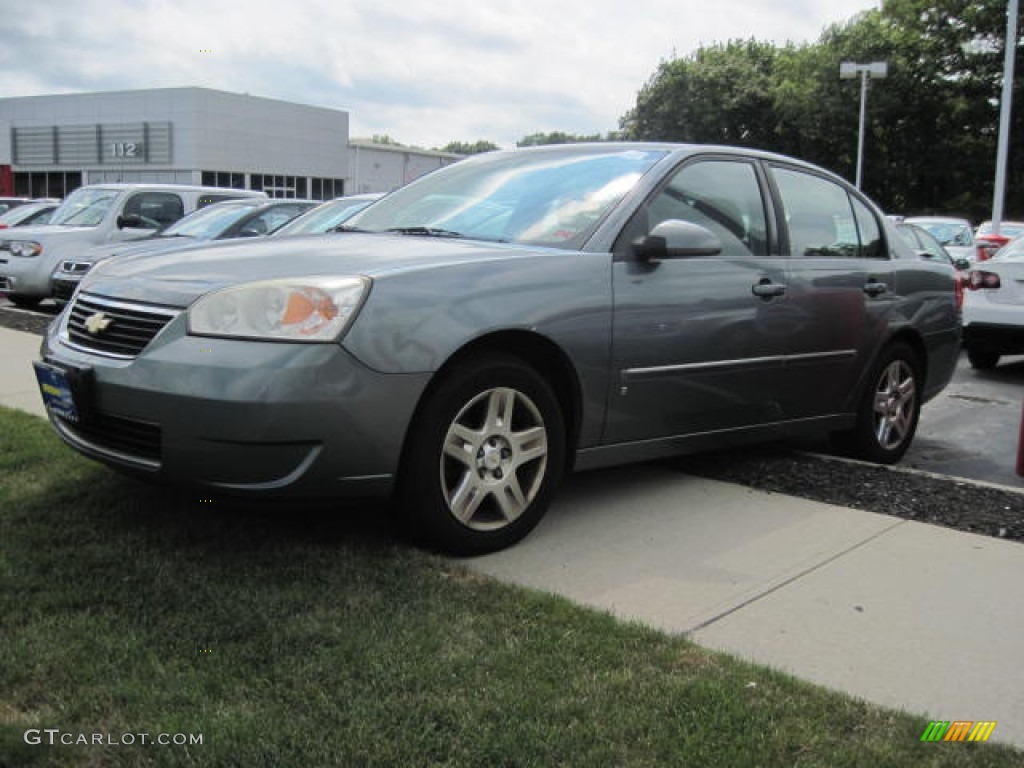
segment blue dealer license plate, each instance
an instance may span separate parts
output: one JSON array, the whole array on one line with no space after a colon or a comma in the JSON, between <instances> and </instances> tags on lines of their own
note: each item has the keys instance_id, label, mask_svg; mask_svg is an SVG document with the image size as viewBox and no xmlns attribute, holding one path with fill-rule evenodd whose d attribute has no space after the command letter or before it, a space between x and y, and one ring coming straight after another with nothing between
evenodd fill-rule
<instances>
[{"instance_id":1,"label":"blue dealer license plate","mask_svg":"<svg viewBox=\"0 0 1024 768\"><path fill-rule=\"evenodd\" d=\"M68 377L62 369L33 360L33 365L44 404L53 414L71 422L78 422L80 418L79 410L76 406Z\"/></svg>"}]
</instances>

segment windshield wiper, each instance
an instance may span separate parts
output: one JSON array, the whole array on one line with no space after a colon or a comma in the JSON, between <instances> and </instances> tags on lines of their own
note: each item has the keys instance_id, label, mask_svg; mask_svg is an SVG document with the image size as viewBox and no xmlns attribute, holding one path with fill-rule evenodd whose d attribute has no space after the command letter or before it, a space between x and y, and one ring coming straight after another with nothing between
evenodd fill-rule
<instances>
[{"instance_id":1,"label":"windshield wiper","mask_svg":"<svg viewBox=\"0 0 1024 768\"><path fill-rule=\"evenodd\" d=\"M391 228L384 231L388 232L392 232L405 235L420 236L461 238L465 237L462 233L438 228L419 226L413 227L405 227Z\"/></svg>"},{"instance_id":2,"label":"windshield wiper","mask_svg":"<svg viewBox=\"0 0 1024 768\"><path fill-rule=\"evenodd\" d=\"M365 232L367 231L357 227L344 224L340 224L328 230L331 232Z\"/></svg>"}]
</instances>

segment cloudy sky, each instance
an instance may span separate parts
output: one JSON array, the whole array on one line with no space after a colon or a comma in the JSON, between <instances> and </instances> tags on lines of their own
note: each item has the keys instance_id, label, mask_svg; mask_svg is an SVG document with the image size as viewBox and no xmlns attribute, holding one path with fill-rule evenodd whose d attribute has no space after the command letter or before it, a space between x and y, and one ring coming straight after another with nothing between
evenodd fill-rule
<instances>
[{"instance_id":1,"label":"cloudy sky","mask_svg":"<svg viewBox=\"0 0 1024 768\"><path fill-rule=\"evenodd\" d=\"M777 43L815 41L826 26L878 6L873 0L502 0L178 0L3 0L0 10L0 96L184 86L201 86L348 110L352 138L384 133L403 143L427 147L484 139L508 147L530 133L554 131L589 134L616 130L619 118L635 103L636 94L663 59L686 55L702 45L747 37Z\"/></svg>"}]
</instances>

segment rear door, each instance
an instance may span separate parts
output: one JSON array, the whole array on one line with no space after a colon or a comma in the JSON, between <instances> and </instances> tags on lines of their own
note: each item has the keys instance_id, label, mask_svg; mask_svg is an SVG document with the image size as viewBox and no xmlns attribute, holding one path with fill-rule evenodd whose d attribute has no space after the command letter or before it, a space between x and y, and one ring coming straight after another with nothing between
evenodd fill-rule
<instances>
[{"instance_id":1,"label":"rear door","mask_svg":"<svg viewBox=\"0 0 1024 768\"><path fill-rule=\"evenodd\" d=\"M614 315L612 360L617 378L609 394L605 442L636 441L771 423L785 418L781 402L785 378L785 356L790 340L785 258L778 253L762 171L756 162L731 156L700 156L686 160L636 212L616 243L613 267ZM720 255L664 259L652 263L632 259L630 244L667 219L697 223L714 233L724 245Z\"/></svg>"},{"instance_id":2,"label":"rear door","mask_svg":"<svg viewBox=\"0 0 1024 768\"><path fill-rule=\"evenodd\" d=\"M783 237L788 252L787 297L793 323L788 344L789 386L782 399L782 408L794 418L812 418L849 411L859 378L885 337L890 312L898 301L893 269L877 216L856 194L834 180L799 167L774 164L768 168L784 222Z\"/></svg>"}]
</instances>

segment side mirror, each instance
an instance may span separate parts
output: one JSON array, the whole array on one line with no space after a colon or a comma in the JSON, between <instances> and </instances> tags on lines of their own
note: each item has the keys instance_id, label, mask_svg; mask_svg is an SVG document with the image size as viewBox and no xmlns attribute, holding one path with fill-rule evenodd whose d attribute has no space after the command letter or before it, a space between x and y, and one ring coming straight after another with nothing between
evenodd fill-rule
<instances>
[{"instance_id":1,"label":"side mirror","mask_svg":"<svg viewBox=\"0 0 1024 768\"><path fill-rule=\"evenodd\" d=\"M961 257L954 259L954 265L957 270L965 271L970 270L971 266L971 260Z\"/></svg>"},{"instance_id":2,"label":"side mirror","mask_svg":"<svg viewBox=\"0 0 1024 768\"><path fill-rule=\"evenodd\" d=\"M714 233L702 226L688 222L670 219L657 224L650 234L639 238L632 243L633 256L638 260L648 262L656 262L665 259L720 255L722 249L722 243Z\"/></svg>"},{"instance_id":3,"label":"side mirror","mask_svg":"<svg viewBox=\"0 0 1024 768\"><path fill-rule=\"evenodd\" d=\"M145 226L140 216L136 214L123 214L118 217L116 222L118 229L131 228L144 228Z\"/></svg>"}]
</instances>

